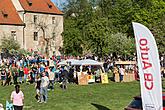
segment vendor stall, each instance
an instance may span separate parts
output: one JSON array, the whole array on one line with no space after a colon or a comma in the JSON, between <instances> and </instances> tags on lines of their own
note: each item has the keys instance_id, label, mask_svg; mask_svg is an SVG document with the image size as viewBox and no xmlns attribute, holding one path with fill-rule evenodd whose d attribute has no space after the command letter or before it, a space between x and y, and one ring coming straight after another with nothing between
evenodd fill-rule
<instances>
[{"instance_id":1,"label":"vendor stall","mask_svg":"<svg viewBox=\"0 0 165 110\"><path fill-rule=\"evenodd\" d=\"M66 59L68 60L64 60L58 63L58 65L72 65L72 63L75 64L77 62L79 62L79 60L73 59Z\"/></svg>"},{"instance_id":2,"label":"vendor stall","mask_svg":"<svg viewBox=\"0 0 165 110\"><path fill-rule=\"evenodd\" d=\"M134 61L117 61L115 62L114 73L113 71L114 75L114 78L115 82L127 82L134 81L136 78L137 73L136 70L136 62ZM123 75L120 71L120 68L122 70L124 74Z\"/></svg>"},{"instance_id":3,"label":"vendor stall","mask_svg":"<svg viewBox=\"0 0 165 110\"><path fill-rule=\"evenodd\" d=\"M91 83L94 83L96 81L98 74L97 72L99 72L100 76L99 77L103 80L100 80L104 83L107 83L108 79L109 78L105 79L106 78L103 74L105 74L104 71L103 67L103 63L93 60L89 59L83 59L85 60L80 60L72 63L71 65L74 66L79 66L80 70L79 68L79 72L77 72L78 84L83 85ZM87 79L87 83L84 83L85 81L85 79ZM83 84L80 82L82 82L82 78L83 80ZM101 72L99 71L96 70L100 70L101 68ZM103 73L102 75L102 76L101 78L101 73ZM84 77L84 78L81 77L85 76Z\"/></svg>"}]
</instances>

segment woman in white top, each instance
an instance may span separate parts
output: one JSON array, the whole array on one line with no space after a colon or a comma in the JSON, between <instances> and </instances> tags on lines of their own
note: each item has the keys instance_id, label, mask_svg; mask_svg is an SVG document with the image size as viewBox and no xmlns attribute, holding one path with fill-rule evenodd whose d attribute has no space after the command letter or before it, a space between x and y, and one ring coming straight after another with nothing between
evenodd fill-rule
<instances>
[{"instance_id":1,"label":"woman in white top","mask_svg":"<svg viewBox=\"0 0 165 110\"><path fill-rule=\"evenodd\" d=\"M23 106L24 96L23 92L20 90L20 86L18 85L15 86L15 92L14 90L11 94L11 101L13 102L14 110L23 110Z\"/></svg>"},{"instance_id":2,"label":"woman in white top","mask_svg":"<svg viewBox=\"0 0 165 110\"><path fill-rule=\"evenodd\" d=\"M122 65L119 69L120 77L120 82L123 82L124 72L125 74L125 70Z\"/></svg>"}]
</instances>

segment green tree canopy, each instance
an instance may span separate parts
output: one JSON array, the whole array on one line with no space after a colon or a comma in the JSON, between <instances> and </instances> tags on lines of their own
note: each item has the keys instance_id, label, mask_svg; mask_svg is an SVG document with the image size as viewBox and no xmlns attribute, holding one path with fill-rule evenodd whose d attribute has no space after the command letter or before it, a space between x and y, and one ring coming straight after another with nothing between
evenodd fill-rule
<instances>
[{"instance_id":1,"label":"green tree canopy","mask_svg":"<svg viewBox=\"0 0 165 110\"><path fill-rule=\"evenodd\" d=\"M165 1L163 0L107 0L69 0L68 4L65 8L65 27L63 36L64 38L64 48L68 48L64 50L71 49L65 53L71 53L76 51L77 53L82 54L86 51L87 52L91 52L98 55L103 55L114 52L123 55L132 55L135 51L135 47L134 36L132 26L132 22L137 22L142 24L148 27L153 33L158 45L159 51L162 54L165 50L165 42L164 44L165 38L165 15ZM74 48L78 46L78 50L82 50L84 52L78 51ZM69 48L67 46L69 43L73 43L69 45ZM76 46L75 45L76 42Z\"/></svg>"},{"instance_id":2,"label":"green tree canopy","mask_svg":"<svg viewBox=\"0 0 165 110\"><path fill-rule=\"evenodd\" d=\"M0 46L1 50L2 48L6 49L11 50L16 50L20 49L20 43L19 45L18 41L15 40L11 37L3 37L1 41L2 42Z\"/></svg>"}]
</instances>

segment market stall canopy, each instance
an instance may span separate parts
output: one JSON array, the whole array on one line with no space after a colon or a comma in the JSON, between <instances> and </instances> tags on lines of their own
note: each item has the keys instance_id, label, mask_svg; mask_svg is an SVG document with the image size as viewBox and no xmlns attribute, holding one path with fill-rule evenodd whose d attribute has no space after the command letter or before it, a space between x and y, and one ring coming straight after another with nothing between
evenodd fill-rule
<instances>
[{"instance_id":1,"label":"market stall canopy","mask_svg":"<svg viewBox=\"0 0 165 110\"><path fill-rule=\"evenodd\" d=\"M116 61L115 64L118 65L132 65L136 64L136 61Z\"/></svg>"},{"instance_id":2,"label":"market stall canopy","mask_svg":"<svg viewBox=\"0 0 165 110\"><path fill-rule=\"evenodd\" d=\"M71 65L98 65L103 66L103 63L90 59L83 59L85 60L80 60L72 63Z\"/></svg>"},{"instance_id":3,"label":"market stall canopy","mask_svg":"<svg viewBox=\"0 0 165 110\"><path fill-rule=\"evenodd\" d=\"M56 65L67 65L66 61L65 60L60 62Z\"/></svg>"},{"instance_id":4,"label":"market stall canopy","mask_svg":"<svg viewBox=\"0 0 165 110\"><path fill-rule=\"evenodd\" d=\"M66 59L68 60L64 60L58 63L58 65L68 65L68 63L71 63L71 66L73 62L74 63L79 62L79 60L73 59Z\"/></svg>"}]
</instances>

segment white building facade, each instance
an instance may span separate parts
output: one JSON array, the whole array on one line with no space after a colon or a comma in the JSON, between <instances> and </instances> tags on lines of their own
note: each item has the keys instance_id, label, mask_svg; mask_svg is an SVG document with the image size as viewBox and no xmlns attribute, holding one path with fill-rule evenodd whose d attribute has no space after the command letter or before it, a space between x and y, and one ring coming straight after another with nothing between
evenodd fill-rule
<instances>
[{"instance_id":1,"label":"white building facade","mask_svg":"<svg viewBox=\"0 0 165 110\"><path fill-rule=\"evenodd\" d=\"M49 0L11 0L11 4L12 3L16 10L19 16L23 23L16 26L17 25L1 25L0 23L0 35L6 33L4 34L9 34L15 31L17 36L19 35L19 38L17 38L18 42L21 44L21 48L27 49L31 49L35 51L39 51L43 54L46 50L46 45L48 47L49 55L52 55L54 51L57 54L55 55L60 55L59 48L63 46L62 34L63 30L63 13L57 9L57 7Z\"/></svg>"}]
</instances>

